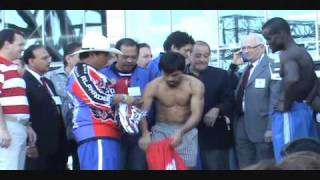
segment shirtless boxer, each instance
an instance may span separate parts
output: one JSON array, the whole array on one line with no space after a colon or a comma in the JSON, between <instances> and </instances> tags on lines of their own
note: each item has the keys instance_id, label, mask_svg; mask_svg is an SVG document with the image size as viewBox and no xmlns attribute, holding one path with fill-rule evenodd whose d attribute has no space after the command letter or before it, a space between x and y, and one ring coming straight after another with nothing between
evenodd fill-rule
<instances>
[{"instance_id":1,"label":"shirtless boxer","mask_svg":"<svg viewBox=\"0 0 320 180\"><path fill-rule=\"evenodd\" d=\"M156 123L151 130L152 133L148 132L147 128L147 123L144 119L141 126L143 135L139 142L139 144L142 149L146 149L150 142L156 142L168 138L172 138L172 146L175 147L178 152L184 160L188 167L195 167L196 163L198 147L197 135L197 131L196 127L200 120L203 109L204 101L204 86L201 81L191 76L183 74L185 66L185 58L178 53L172 52L168 52L163 55L160 61L160 67L164 73L159 77L149 83L145 91L142 108L143 111L148 111L155 100L156 104Z\"/></svg>"},{"instance_id":2,"label":"shirtless boxer","mask_svg":"<svg viewBox=\"0 0 320 180\"><path fill-rule=\"evenodd\" d=\"M280 51L280 75L282 78L282 87L280 97L275 109L276 111L273 115L272 132L273 130L273 140L275 155L277 161L281 160L280 151L284 144L286 144L294 140L306 137L312 137L316 134L314 125L312 121L312 111L310 107L305 101L315 82L316 78L313 60L309 53L303 48L298 46L295 42L290 33L290 27L286 20L277 17L269 20L262 27L263 31L262 33L273 53L279 51Z\"/></svg>"}]
</instances>

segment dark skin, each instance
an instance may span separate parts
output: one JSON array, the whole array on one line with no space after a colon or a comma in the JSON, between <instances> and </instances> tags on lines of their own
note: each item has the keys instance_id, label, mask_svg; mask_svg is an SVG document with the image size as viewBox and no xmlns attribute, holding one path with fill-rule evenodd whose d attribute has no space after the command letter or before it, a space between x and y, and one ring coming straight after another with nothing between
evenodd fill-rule
<instances>
[{"instance_id":1,"label":"dark skin","mask_svg":"<svg viewBox=\"0 0 320 180\"><path fill-rule=\"evenodd\" d=\"M294 102L297 101L299 102L305 99L312 88L314 83L314 78L313 74L314 68L313 60L309 54L305 49L300 47L295 43L290 34L283 31L277 32L271 32L269 27L264 28L262 33L271 49L273 53L279 51L280 51L280 75L282 78L282 87L283 87L279 101L275 108L277 111L286 112L290 110Z\"/></svg>"}]
</instances>

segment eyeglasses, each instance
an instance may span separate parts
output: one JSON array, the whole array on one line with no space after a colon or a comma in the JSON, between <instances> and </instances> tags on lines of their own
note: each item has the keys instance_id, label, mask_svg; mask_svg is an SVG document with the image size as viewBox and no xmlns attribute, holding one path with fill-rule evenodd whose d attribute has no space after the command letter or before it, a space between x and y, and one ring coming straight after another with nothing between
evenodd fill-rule
<instances>
[{"instance_id":1,"label":"eyeglasses","mask_svg":"<svg viewBox=\"0 0 320 180\"><path fill-rule=\"evenodd\" d=\"M247 46L241 47L241 50L251 50L256 48L262 45L263 44L259 44L255 46Z\"/></svg>"}]
</instances>

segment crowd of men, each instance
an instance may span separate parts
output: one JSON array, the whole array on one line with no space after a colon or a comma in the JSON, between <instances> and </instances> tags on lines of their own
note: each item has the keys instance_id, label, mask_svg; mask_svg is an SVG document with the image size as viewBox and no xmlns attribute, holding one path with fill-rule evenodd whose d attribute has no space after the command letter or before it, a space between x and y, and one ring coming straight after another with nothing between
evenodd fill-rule
<instances>
[{"instance_id":1,"label":"crowd of men","mask_svg":"<svg viewBox=\"0 0 320 180\"><path fill-rule=\"evenodd\" d=\"M195 40L185 32L177 31L170 34L163 43L164 50L153 61L150 46L144 42L140 44L131 38L123 38L116 42L115 47L110 46L108 39L101 34L89 33L84 36L81 43L73 42L64 48L63 67L50 71L51 57L45 46L36 44L28 47L24 50L25 41L23 33L14 29L5 29L0 32L0 170L67 170L68 157L72 157L72 170L130 170L167 169L213 170L248 169L268 169L290 169L290 157L283 153L289 144L304 138L318 138L319 133L316 127L316 112L310 104L310 94L317 86L317 79L312 58L305 49L297 45L291 35L289 26L285 19L275 17L269 20L262 26L262 34L249 34L241 40L241 49L234 52L232 62L228 70L209 66L211 55L211 47L203 40ZM267 46L274 52L280 52L280 73L276 74L274 60L268 57ZM308 153L299 153L304 157L308 157Z\"/></svg>"}]
</instances>

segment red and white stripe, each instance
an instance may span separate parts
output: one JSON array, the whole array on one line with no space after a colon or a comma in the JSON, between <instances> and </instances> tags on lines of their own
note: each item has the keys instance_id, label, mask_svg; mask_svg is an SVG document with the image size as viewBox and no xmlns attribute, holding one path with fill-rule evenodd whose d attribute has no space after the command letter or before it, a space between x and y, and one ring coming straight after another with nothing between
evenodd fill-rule
<instances>
[{"instance_id":1,"label":"red and white stripe","mask_svg":"<svg viewBox=\"0 0 320 180\"><path fill-rule=\"evenodd\" d=\"M14 64L7 60L2 57L0 57L0 104L2 107L4 116L9 116L18 120L23 119L29 119L29 108L28 101L26 95L26 84L17 70L18 69L17 65Z\"/></svg>"}]
</instances>

